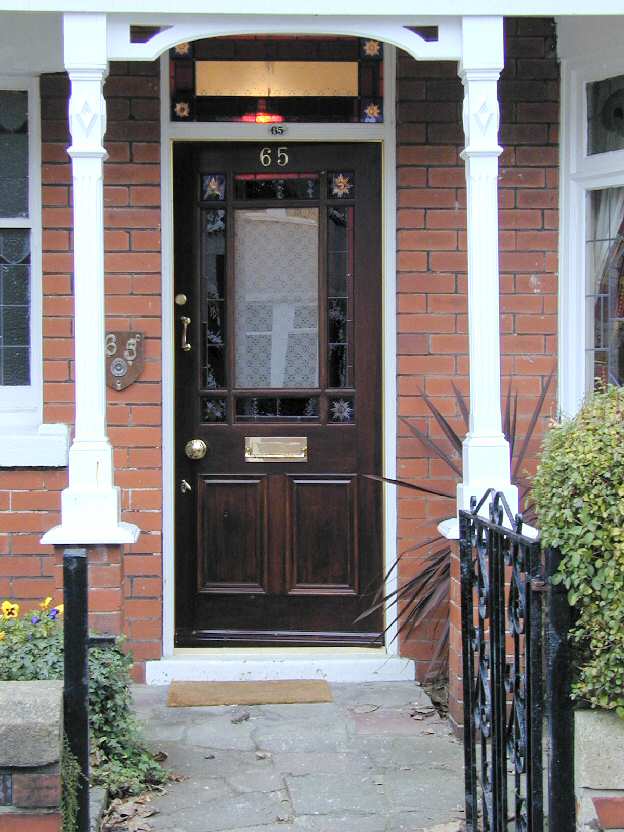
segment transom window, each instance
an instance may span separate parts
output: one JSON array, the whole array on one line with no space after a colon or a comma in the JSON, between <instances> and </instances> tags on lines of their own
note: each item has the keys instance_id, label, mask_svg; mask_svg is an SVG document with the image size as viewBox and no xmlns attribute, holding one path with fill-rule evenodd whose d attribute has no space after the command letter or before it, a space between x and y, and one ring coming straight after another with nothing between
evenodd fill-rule
<instances>
[{"instance_id":1,"label":"transom window","mask_svg":"<svg viewBox=\"0 0 624 832\"><path fill-rule=\"evenodd\" d=\"M241 37L235 38L215 38L179 44L170 51L171 118L175 121L276 123L289 122L379 123L383 121L383 44L377 40L348 37L315 38L311 37Z\"/></svg>"}]
</instances>

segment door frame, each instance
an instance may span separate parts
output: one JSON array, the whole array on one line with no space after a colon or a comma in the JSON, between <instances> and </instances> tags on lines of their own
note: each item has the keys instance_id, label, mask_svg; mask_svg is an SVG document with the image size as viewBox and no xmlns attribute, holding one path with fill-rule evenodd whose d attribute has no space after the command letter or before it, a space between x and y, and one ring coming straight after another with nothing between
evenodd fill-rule
<instances>
[{"instance_id":1,"label":"door frame","mask_svg":"<svg viewBox=\"0 0 624 832\"><path fill-rule=\"evenodd\" d=\"M162 545L163 595L163 657L174 656L175 615L174 544L175 532L174 500L175 476L174 452L175 446L175 421L173 271L173 197L172 186L173 156L172 149L174 141L231 141L235 142L268 140L275 142L266 125L231 123L174 123L169 118L169 58L167 52L160 58L161 145L162 359L162 483L163 524ZM382 146L381 196L382 276L382 461L384 476L396 478L397 445L396 260L396 74L397 60L395 47L384 43L384 124L289 124L283 143L304 142L379 142ZM396 486L384 485L382 529L384 570L386 575L397 556L397 492ZM386 655L399 655L396 623L385 635ZM386 593L392 592L398 586L397 570L393 570L386 579ZM396 617L396 600L386 607L385 623Z\"/></svg>"}]
</instances>

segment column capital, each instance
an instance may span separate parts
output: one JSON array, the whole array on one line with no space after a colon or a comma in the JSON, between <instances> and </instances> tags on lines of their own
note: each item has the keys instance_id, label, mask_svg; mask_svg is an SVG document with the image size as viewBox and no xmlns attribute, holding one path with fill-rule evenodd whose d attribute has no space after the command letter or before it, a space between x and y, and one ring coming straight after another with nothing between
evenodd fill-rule
<instances>
[{"instance_id":1,"label":"column capital","mask_svg":"<svg viewBox=\"0 0 624 832\"><path fill-rule=\"evenodd\" d=\"M80 70L99 70L106 73L108 67L107 46L107 15L99 13L64 13L63 18L63 36L64 66L68 72Z\"/></svg>"}]
</instances>

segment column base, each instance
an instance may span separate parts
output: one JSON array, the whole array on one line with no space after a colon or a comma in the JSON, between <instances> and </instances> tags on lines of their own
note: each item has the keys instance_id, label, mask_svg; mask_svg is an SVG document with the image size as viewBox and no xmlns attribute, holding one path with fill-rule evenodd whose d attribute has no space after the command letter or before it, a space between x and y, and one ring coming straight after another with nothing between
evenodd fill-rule
<instances>
[{"instance_id":1,"label":"column base","mask_svg":"<svg viewBox=\"0 0 624 832\"><path fill-rule=\"evenodd\" d=\"M62 492L62 523L48 531L41 540L42 544L62 545L117 544L130 544L137 541L139 534L138 526L120 521L120 493L117 487L106 489L79 489L70 487Z\"/></svg>"}]
</instances>

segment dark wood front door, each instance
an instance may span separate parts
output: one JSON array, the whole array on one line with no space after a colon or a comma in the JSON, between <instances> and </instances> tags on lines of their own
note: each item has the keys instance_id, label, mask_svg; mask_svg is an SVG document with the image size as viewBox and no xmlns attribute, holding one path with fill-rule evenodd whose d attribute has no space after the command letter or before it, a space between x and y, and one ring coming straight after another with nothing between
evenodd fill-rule
<instances>
[{"instance_id":1,"label":"dark wood front door","mask_svg":"<svg viewBox=\"0 0 624 832\"><path fill-rule=\"evenodd\" d=\"M355 624L383 570L380 486L362 474L381 472L381 339L380 153L378 145L283 143L176 144L174 150L176 439L176 645L185 646L237 644L344 645L369 643L382 630L382 614Z\"/></svg>"}]
</instances>

